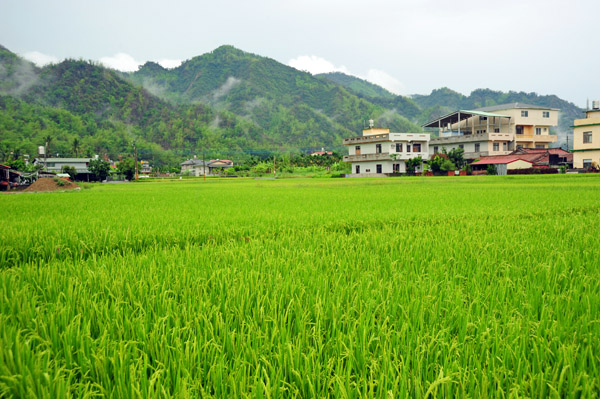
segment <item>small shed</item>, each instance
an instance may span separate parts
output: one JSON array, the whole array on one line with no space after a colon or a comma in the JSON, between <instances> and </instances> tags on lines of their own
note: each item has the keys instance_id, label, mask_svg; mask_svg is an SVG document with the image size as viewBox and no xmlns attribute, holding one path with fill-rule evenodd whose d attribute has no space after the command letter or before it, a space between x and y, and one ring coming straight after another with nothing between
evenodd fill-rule
<instances>
[{"instance_id":1,"label":"small shed","mask_svg":"<svg viewBox=\"0 0 600 399\"><path fill-rule=\"evenodd\" d=\"M473 170L485 170L490 165L496 165L496 171L498 175L508 175L508 170L533 168L533 162L516 156L506 155L508 156L499 156L483 157L478 161L471 163Z\"/></svg>"}]
</instances>

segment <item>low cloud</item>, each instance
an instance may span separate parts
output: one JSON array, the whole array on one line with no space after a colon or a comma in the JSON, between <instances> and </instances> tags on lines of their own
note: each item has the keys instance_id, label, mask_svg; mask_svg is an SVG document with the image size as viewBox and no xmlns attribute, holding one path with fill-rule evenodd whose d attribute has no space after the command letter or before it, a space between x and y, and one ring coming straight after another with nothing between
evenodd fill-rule
<instances>
[{"instance_id":1,"label":"low cloud","mask_svg":"<svg viewBox=\"0 0 600 399\"><path fill-rule=\"evenodd\" d=\"M403 83L394 77L390 75L384 71L376 69L370 69L364 79L370 82L378 85L386 89L394 94L399 95L405 93L406 89Z\"/></svg>"},{"instance_id":2,"label":"low cloud","mask_svg":"<svg viewBox=\"0 0 600 399\"><path fill-rule=\"evenodd\" d=\"M46 65L51 63L55 63L60 62L58 58L54 56L41 53L37 51L28 52L20 55L24 58L32 62L39 67L42 67Z\"/></svg>"},{"instance_id":3,"label":"low cloud","mask_svg":"<svg viewBox=\"0 0 600 399\"><path fill-rule=\"evenodd\" d=\"M376 69L370 69L365 76L351 73L345 66L336 66L331 62L323 58L313 55L301 56L288 61L288 65L296 69L308 72L314 75L316 74L332 72L340 72L351 75L378 85L397 95L405 93L405 85L400 81L384 71Z\"/></svg>"},{"instance_id":4,"label":"low cloud","mask_svg":"<svg viewBox=\"0 0 600 399\"><path fill-rule=\"evenodd\" d=\"M100 62L106 67L110 68L124 72L130 72L137 71L140 65L144 63L134 59L131 55L124 53L118 53L113 56L105 57L100 58Z\"/></svg>"},{"instance_id":5,"label":"low cloud","mask_svg":"<svg viewBox=\"0 0 600 399\"><path fill-rule=\"evenodd\" d=\"M181 65L183 60L179 59L162 59L156 62L164 68L170 69L175 68Z\"/></svg>"},{"instance_id":6,"label":"low cloud","mask_svg":"<svg viewBox=\"0 0 600 399\"><path fill-rule=\"evenodd\" d=\"M237 85L241 83L241 80L236 78L232 76L230 76L222 86L215 90L212 94L213 100L216 101L222 97L228 94L231 89Z\"/></svg>"},{"instance_id":7,"label":"low cloud","mask_svg":"<svg viewBox=\"0 0 600 399\"><path fill-rule=\"evenodd\" d=\"M288 65L296 69L314 74L317 74L331 72L338 72L349 73L345 66L336 66L329 61L323 58L313 55L307 56L300 56L294 59L288 60Z\"/></svg>"}]
</instances>

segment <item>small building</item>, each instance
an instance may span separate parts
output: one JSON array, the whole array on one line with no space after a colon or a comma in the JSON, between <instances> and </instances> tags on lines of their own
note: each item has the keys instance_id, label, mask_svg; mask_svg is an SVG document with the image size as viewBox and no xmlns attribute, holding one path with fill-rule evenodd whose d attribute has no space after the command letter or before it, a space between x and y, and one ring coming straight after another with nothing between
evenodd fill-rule
<instances>
[{"instance_id":1,"label":"small building","mask_svg":"<svg viewBox=\"0 0 600 399\"><path fill-rule=\"evenodd\" d=\"M229 160L215 160L205 161L194 158L181 163L181 173L188 173L196 177L201 176L210 176L219 175L226 169L233 167L233 161Z\"/></svg>"},{"instance_id":2,"label":"small building","mask_svg":"<svg viewBox=\"0 0 600 399\"><path fill-rule=\"evenodd\" d=\"M423 124L423 128L437 129L438 137L431 139L430 144L434 153L460 148L464 149L464 158L470 160L493 155L507 155L518 149L525 148L547 149L549 145L557 140L557 135L550 135L550 129L558 124L558 109L521 103L511 103L470 110L459 110Z\"/></svg>"},{"instance_id":3,"label":"small building","mask_svg":"<svg viewBox=\"0 0 600 399\"><path fill-rule=\"evenodd\" d=\"M18 186L21 182L21 174L15 170L14 170L9 166L0 164L0 191L7 191Z\"/></svg>"},{"instance_id":4,"label":"small building","mask_svg":"<svg viewBox=\"0 0 600 399\"><path fill-rule=\"evenodd\" d=\"M62 173L62 166L67 166L74 167L77 173L76 179L81 180L88 180L93 174L88 170L89 162L95 158L34 158L34 164L44 166L47 172Z\"/></svg>"},{"instance_id":5,"label":"small building","mask_svg":"<svg viewBox=\"0 0 600 399\"><path fill-rule=\"evenodd\" d=\"M351 176L381 176L406 173L406 161L413 158L420 157L426 161L429 156L429 134L423 133L391 133L389 129L373 128L373 124L370 120L370 127L363 130L363 135L358 137L344 139L343 144L348 147L349 154L343 160L352 164ZM419 166L416 172L421 171Z\"/></svg>"},{"instance_id":6,"label":"small building","mask_svg":"<svg viewBox=\"0 0 600 399\"><path fill-rule=\"evenodd\" d=\"M488 166L493 165L496 167L496 173L499 175L507 175L508 170L533 168L533 162L521 158L517 155L502 155L500 156L492 156L482 157L481 160L471 163L471 166L474 171L482 170L486 170Z\"/></svg>"},{"instance_id":7,"label":"small building","mask_svg":"<svg viewBox=\"0 0 600 399\"><path fill-rule=\"evenodd\" d=\"M141 170L138 172L141 174L148 175L151 173L152 169L148 161L142 161L144 160L140 161L141 165Z\"/></svg>"},{"instance_id":8,"label":"small building","mask_svg":"<svg viewBox=\"0 0 600 399\"><path fill-rule=\"evenodd\" d=\"M600 101L596 100L592 102L592 109L586 111L586 118L574 120L573 131L573 168L583 168L588 169L592 167L593 163L600 166Z\"/></svg>"}]
</instances>

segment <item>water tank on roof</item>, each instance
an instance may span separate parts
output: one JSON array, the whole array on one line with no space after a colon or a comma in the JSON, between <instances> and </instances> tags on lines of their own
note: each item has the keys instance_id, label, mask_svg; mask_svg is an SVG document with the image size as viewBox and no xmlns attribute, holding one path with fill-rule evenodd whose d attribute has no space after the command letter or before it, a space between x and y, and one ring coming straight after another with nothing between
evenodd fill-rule
<instances>
[{"instance_id":1,"label":"water tank on roof","mask_svg":"<svg viewBox=\"0 0 600 399\"><path fill-rule=\"evenodd\" d=\"M595 110L599 110L600 108L600 100L593 100L592 103L592 108Z\"/></svg>"},{"instance_id":2,"label":"water tank on roof","mask_svg":"<svg viewBox=\"0 0 600 399\"><path fill-rule=\"evenodd\" d=\"M38 154L41 155L45 155L45 147L43 146L38 146Z\"/></svg>"}]
</instances>

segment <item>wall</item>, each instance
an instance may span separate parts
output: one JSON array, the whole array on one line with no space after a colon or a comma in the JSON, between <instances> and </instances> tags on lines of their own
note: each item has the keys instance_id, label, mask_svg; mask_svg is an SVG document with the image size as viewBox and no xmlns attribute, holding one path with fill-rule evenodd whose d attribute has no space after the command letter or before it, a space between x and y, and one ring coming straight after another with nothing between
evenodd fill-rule
<instances>
[{"instance_id":1,"label":"wall","mask_svg":"<svg viewBox=\"0 0 600 399\"><path fill-rule=\"evenodd\" d=\"M583 159L590 159L600 164L600 111L591 111L587 113L588 118L578 119L574 121L573 142L573 168L583 168ZM583 143L583 132L592 132L592 143ZM586 151L579 151L581 150L588 150Z\"/></svg>"}]
</instances>

